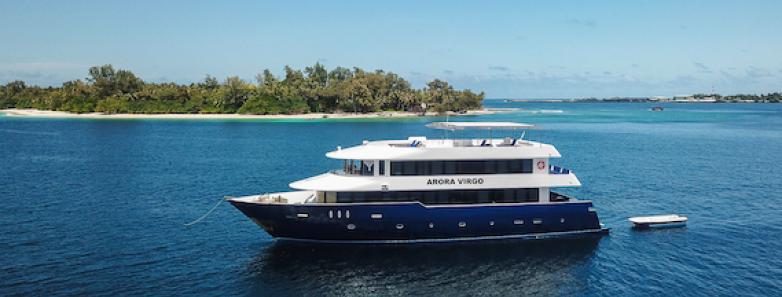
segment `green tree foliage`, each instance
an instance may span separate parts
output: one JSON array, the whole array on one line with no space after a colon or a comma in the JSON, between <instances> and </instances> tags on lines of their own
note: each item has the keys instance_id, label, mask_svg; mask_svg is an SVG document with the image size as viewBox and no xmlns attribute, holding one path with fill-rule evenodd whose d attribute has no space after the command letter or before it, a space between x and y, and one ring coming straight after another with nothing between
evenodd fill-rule
<instances>
[{"instance_id":1,"label":"green tree foliage","mask_svg":"<svg viewBox=\"0 0 782 297\"><path fill-rule=\"evenodd\" d=\"M782 103L782 93L778 92L773 93L757 95L745 94L740 94L721 97L723 96L715 97L720 102L744 102L751 101L765 103Z\"/></svg>"},{"instance_id":2,"label":"green tree foliage","mask_svg":"<svg viewBox=\"0 0 782 297\"><path fill-rule=\"evenodd\" d=\"M137 77L131 71L119 69L115 70L112 65L94 66L89 69L86 81L78 80L65 82L61 87L42 88L37 86L29 86L22 81L13 81L0 86L0 108L29 108L66 111L79 113L92 112L115 113L230 113L253 114L296 114L314 112L355 112L360 113L389 110L421 112L428 109L440 112L451 111L462 111L481 108L484 93L477 94L469 90L456 90L445 81L433 80L423 89L413 89L409 82L396 74L380 70L369 72L356 68L338 67L329 71L320 62L301 71L286 65L283 77L278 79L268 68L256 76L257 84L249 83L236 76L226 78L222 83L215 77L207 75L202 82L185 85L170 83L148 83Z\"/></svg>"}]
</instances>

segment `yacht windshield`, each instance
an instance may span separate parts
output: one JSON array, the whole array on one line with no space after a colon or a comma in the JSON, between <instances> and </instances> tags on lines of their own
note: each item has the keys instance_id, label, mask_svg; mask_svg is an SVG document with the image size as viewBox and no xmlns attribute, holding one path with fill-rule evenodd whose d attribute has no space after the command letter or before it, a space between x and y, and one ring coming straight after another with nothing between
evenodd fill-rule
<instances>
[{"instance_id":1,"label":"yacht windshield","mask_svg":"<svg viewBox=\"0 0 782 297\"><path fill-rule=\"evenodd\" d=\"M344 163L343 170L345 174L373 176L374 174L374 161L354 160L345 160Z\"/></svg>"}]
</instances>

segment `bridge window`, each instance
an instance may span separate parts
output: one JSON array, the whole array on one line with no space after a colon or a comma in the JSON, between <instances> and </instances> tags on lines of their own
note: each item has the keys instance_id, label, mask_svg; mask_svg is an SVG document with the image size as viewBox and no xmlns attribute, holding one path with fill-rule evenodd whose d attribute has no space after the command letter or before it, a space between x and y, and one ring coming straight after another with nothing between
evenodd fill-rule
<instances>
[{"instance_id":1,"label":"bridge window","mask_svg":"<svg viewBox=\"0 0 782 297\"><path fill-rule=\"evenodd\" d=\"M391 175L447 175L470 174L499 174L522 173L532 173L532 159L514 159L512 160L471 160L449 161L397 161L391 162Z\"/></svg>"},{"instance_id":2,"label":"bridge window","mask_svg":"<svg viewBox=\"0 0 782 297\"><path fill-rule=\"evenodd\" d=\"M345 160L343 166L343 170L346 174L363 175L370 176L374 175L374 161L368 160Z\"/></svg>"}]
</instances>

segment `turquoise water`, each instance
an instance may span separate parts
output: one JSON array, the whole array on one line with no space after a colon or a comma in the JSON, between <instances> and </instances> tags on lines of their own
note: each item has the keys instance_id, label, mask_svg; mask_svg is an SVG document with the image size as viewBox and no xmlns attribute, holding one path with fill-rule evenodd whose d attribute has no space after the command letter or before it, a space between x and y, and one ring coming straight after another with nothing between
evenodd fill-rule
<instances>
[{"instance_id":1,"label":"turquoise water","mask_svg":"<svg viewBox=\"0 0 782 297\"><path fill-rule=\"evenodd\" d=\"M201 223L186 229L183 224L200 216L224 195L237 195L286 190L289 182L341 166L322 155L338 146L356 145L364 139L398 138L413 135L440 136L422 126L436 117L398 120L304 121L122 121L27 119L0 117L0 214L0 295L245 295L256 293L270 296L421 295L593 295L597 296L734 295L772 296L782 293L782 201L779 165L782 146L782 105L740 104L668 104L664 112L649 112L650 104L553 104L488 102L486 106L522 108L510 113L460 118L477 121L511 120L538 124L542 129L531 131L527 137L556 145L564 157L553 163L574 170L584 187L562 191L579 198L593 200L604 223L613 230L610 235L599 239L400 246L311 246L276 242L226 203ZM677 212L691 219L686 228L639 231L629 229L628 216Z\"/></svg>"}]
</instances>

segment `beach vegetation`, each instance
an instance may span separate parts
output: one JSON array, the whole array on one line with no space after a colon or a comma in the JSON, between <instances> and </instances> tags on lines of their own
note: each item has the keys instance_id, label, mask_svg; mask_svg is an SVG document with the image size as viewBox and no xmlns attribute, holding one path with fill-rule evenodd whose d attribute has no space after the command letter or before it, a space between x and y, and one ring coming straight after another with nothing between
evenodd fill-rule
<instances>
[{"instance_id":1,"label":"beach vegetation","mask_svg":"<svg viewBox=\"0 0 782 297\"><path fill-rule=\"evenodd\" d=\"M413 88L408 81L394 73L381 70L367 71L360 68L337 67L329 70L319 62L302 70L286 66L280 78L267 69L255 76L255 82L248 82L234 75L221 80L208 74L200 83L180 84L168 82L146 82L128 70L116 69L111 65L89 67L87 78L67 81L58 87L31 86L22 81L12 81L0 87L0 108L27 108L81 113L100 112L109 114L128 113L156 114L169 113L216 113L271 114L333 113L340 112L363 113L383 111L436 112L457 112L480 109L484 98L484 92L477 93L468 89L458 90L445 81L435 79L420 89Z\"/></svg>"}]
</instances>

